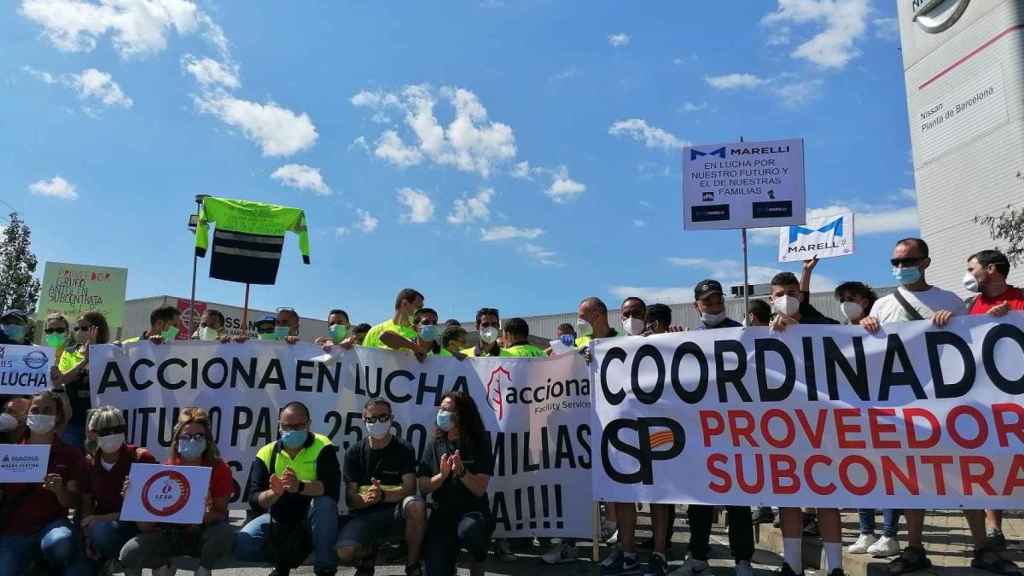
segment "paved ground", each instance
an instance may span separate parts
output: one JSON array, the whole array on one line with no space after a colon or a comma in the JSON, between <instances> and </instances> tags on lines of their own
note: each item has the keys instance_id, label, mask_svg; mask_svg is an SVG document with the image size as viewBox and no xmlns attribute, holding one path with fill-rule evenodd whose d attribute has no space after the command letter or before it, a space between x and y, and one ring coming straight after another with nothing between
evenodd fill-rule
<instances>
[{"instance_id":1,"label":"paved ground","mask_svg":"<svg viewBox=\"0 0 1024 576\"><path fill-rule=\"evenodd\" d=\"M929 573L944 576L981 576L987 574L968 569L972 551L969 534L961 513L956 511L930 513L926 523L925 541L934 567ZM539 560L544 549L528 546L519 551L516 562L499 562L488 559L487 576L583 576L597 573L596 564L590 561L591 547L589 542L579 544L580 560L574 563L548 567ZM758 542L753 564L758 576L766 576L778 570L781 563L781 538L777 530L769 525L761 525L757 534ZM1009 542L1009 552L1018 565L1024 566L1024 512L1008 513L1004 523L1004 531ZM725 576L733 573L725 527L715 524L712 538L712 571L715 576ZM885 574L886 561L863 556L846 556L844 562L849 576L880 576ZM671 564L677 566L684 558L689 535L686 525L685 507L679 507L671 554ZM264 567L234 565L214 571L217 576L265 576L270 570ZM851 512L843 515L845 545L849 545L857 538L857 513ZM810 571L817 565L821 547L808 537L804 555ZM378 566L376 574L380 576L398 576L404 573L400 563ZM650 535L646 530L648 516L642 513L638 535L642 540ZM190 575L189 567L195 565L184 560L180 562L179 575ZM306 566L291 573L296 576L313 575L312 567ZM350 576L355 572L351 569L341 568L338 576ZM468 570L460 567L459 576L468 576ZM601 555L607 554L607 547L601 547Z\"/></svg>"}]
</instances>

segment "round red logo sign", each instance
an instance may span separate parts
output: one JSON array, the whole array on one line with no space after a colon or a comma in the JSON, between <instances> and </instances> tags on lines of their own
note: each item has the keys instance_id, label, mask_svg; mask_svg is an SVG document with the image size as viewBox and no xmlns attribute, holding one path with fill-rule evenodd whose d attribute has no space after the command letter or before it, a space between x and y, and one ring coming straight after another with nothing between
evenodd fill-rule
<instances>
[{"instance_id":1,"label":"round red logo sign","mask_svg":"<svg viewBox=\"0 0 1024 576\"><path fill-rule=\"evenodd\" d=\"M171 470L165 470L154 475L145 483L141 492L141 498L143 506L148 512L154 515L164 517L170 516L182 510L189 500L191 488L187 478L179 472Z\"/></svg>"}]
</instances>

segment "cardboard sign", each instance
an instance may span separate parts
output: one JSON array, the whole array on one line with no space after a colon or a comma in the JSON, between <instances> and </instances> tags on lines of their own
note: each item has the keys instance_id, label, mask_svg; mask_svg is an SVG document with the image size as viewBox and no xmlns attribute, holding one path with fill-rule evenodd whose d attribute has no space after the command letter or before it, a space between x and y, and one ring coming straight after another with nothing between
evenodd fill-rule
<instances>
[{"instance_id":1,"label":"cardboard sign","mask_svg":"<svg viewBox=\"0 0 1024 576\"><path fill-rule=\"evenodd\" d=\"M174 466L155 464L143 464L135 463L130 468L128 493L124 500L120 520L182 524L201 524L205 513L208 490L212 472L212 468L200 466Z\"/></svg>"},{"instance_id":2,"label":"cardboard sign","mask_svg":"<svg viewBox=\"0 0 1024 576\"><path fill-rule=\"evenodd\" d=\"M802 139L774 141L729 143L685 147L683 151L684 180L683 185L684 228L688 230L758 228L803 224L805 219L804 152Z\"/></svg>"},{"instance_id":3,"label":"cardboard sign","mask_svg":"<svg viewBox=\"0 0 1024 576\"><path fill-rule=\"evenodd\" d=\"M50 444L0 444L0 484L11 483L40 483L44 480L48 466L50 448Z\"/></svg>"},{"instance_id":4,"label":"cardboard sign","mask_svg":"<svg viewBox=\"0 0 1024 576\"><path fill-rule=\"evenodd\" d=\"M854 218L852 213L846 212L840 214L808 221L807 226L793 226L780 228L779 245L779 262L791 262L808 260L816 256L820 259L849 255L854 253Z\"/></svg>"},{"instance_id":5,"label":"cardboard sign","mask_svg":"<svg viewBox=\"0 0 1024 576\"><path fill-rule=\"evenodd\" d=\"M0 394L19 395L30 395L49 389L49 372L53 362L54 349L47 347L41 347L22 345L0 345Z\"/></svg>"},{"instance_id":6,"label":"cardboard sign","mask_svg":"<svg viewBox=\"0 0 1024 576\"><path fill-rule=\"evenodd\" d=\"M112 331L123 325L127 269L54 262L46 262L36 317L41 320L51 313L58 313L66 317L73 324L82 313L93 310L101 312L105 317Z\"/></svg>"}]
</instances>

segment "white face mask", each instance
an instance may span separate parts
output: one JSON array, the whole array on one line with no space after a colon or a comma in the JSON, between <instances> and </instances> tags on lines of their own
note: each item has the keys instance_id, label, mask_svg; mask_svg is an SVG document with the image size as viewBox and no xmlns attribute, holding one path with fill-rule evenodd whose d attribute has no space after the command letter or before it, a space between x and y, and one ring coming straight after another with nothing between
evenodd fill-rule
<instances>
[{"instance_id":1,"label":"white face mask","mask_svg":"<svg viewBox=\"0 0 1024 576\"><path fill-rule=\"evenodd\" d=\"M726 319L727 315L725 311L717 313L711 313L705 312L701 313L701 319L703 324L708 327L714 327L719 325Z\"/></svg>"},{"instance_id":2,"label":"white face mask","mask_svg":"<svg viewBox=\"0 0 1024 576\"><path fill-rule=\"evenodd\" d=\"M592 336L593 332L593 327L589 322L584 319L579 318L581 319L577 319L577 334L581 337L587 337Z\"/></svg>"},{"instance_id":3,"label":"white face mask","mask_svg":"<svg viewBox=\"0 0 1024 576\"><path fill-rule=\"evenodd\" d=\"M645 325L644 321L637 318L624 318L622 321L623 330L626 335L633 336L640 335L644 332Z\"/></svg>"},{"instance_id":4,"label":"white face mask","mask_svg":"<svg viewBox=\"0 0 1024 576\"><path fill-rule=\"evenodd\" d=\"M499 334L497 328L491 327L487 327L482 330L480 334L481 339L484 343L489 344L494 343L497 339Z\"/></svg>"},{"instance_id":5,"label":"white face mask","mask_svg":"<svg viewBox=\"0 0 1024 576\"><path fill-rule=\"evenodd\" d=\"M103 453L109 454L117 452L124 444L124 434L114 434L110 435L97 437L97 444Z\"/></svg>"},{"instance_id":6,"label":"white face mask","mask_svg":"<svg viewBox=\"0 0 1024 576\"><path fill-rule=\"evenodd\" d=\"M975 293L981 293L981 288L980 284L976 278L968 271L963 278L963 284L965 289L970 292Z\"/></svg>"},{"instance_id":7,"label":"white face mask","mask_svg":"<svg viewBox=\"0 0 1024 576\"><path fill-rule=\"evenodd\" d=\"M385 438L389 433L391 426L391 421L381 422L367 423L366 426L368 432L371 437L378 440Z\"/></svg>"},{"instance_id":8,"label":"white face mask","mask_svg":"<svg viewBox=\"0 0 1024 576\"><path fill-rule=\"evenodd\" d=\"M27 417L27 425L31 432L38 435L43 435L52 431L56 422L56 417L52 415L34 414L29 414Z\"/></svg>"},{"instance_id":9,"label":"white face mask","mask_svg":"<svg viewBox=\"0 0 1024 576\"><path fill-rule=\"evenodd\" d=\"M201 327L198 332L198 339L201 341L214 341L219 339L219 334L216 330L209 327Z\"/></svg>"},{"instance_id":10,"label":"white face mask","mask_svg":"<svg viewBox=\"0 0 1024 576\"><path fill-rule=\"evenodd\" d=\"M0 432L7 432L15 429L18 423L16 418L12 415L8 413L0 413Z\"/></svg>"},{"instance_id":11,"label":"white face mask","mask_svg":"<svg viewBox=\"0 0 1024 576\"><path fill-rule=\"evenodd\" d=\"M792 316L799 311L800 301L795 297L787 295L784 295L775 299L773 303L773 308L776 313L788 316Z\"/></svg>"},{"instance_id":12,"label":"white face mask","mask_svg":"<svg viewBox=\"0 0 1024 576\"><path fill-rule=\"evenodd\" d=\"M859 304L855 302L844 302L840 304L841 311L843 315L849 322L854 323L862 319L864 312L863 307Z\"/></svg>"}]
</instances>

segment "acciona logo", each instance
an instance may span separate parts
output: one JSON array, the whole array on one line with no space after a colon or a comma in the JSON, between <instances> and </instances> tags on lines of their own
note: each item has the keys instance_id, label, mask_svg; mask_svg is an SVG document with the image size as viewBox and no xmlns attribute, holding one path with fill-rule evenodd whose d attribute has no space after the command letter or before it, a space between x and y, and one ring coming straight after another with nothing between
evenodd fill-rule
<instances>
[{"instance_id":1,"label":"acciona logo","mask_svg":"<svg viewBox=\"0 0 1024 576\"><path fill-rule=\"evenodd\" d=\"M971 0L911 0L913 10L913 20L926 32L935 34L945 31L954 25L962 16Z\"/></svg>"}]
</instances>

